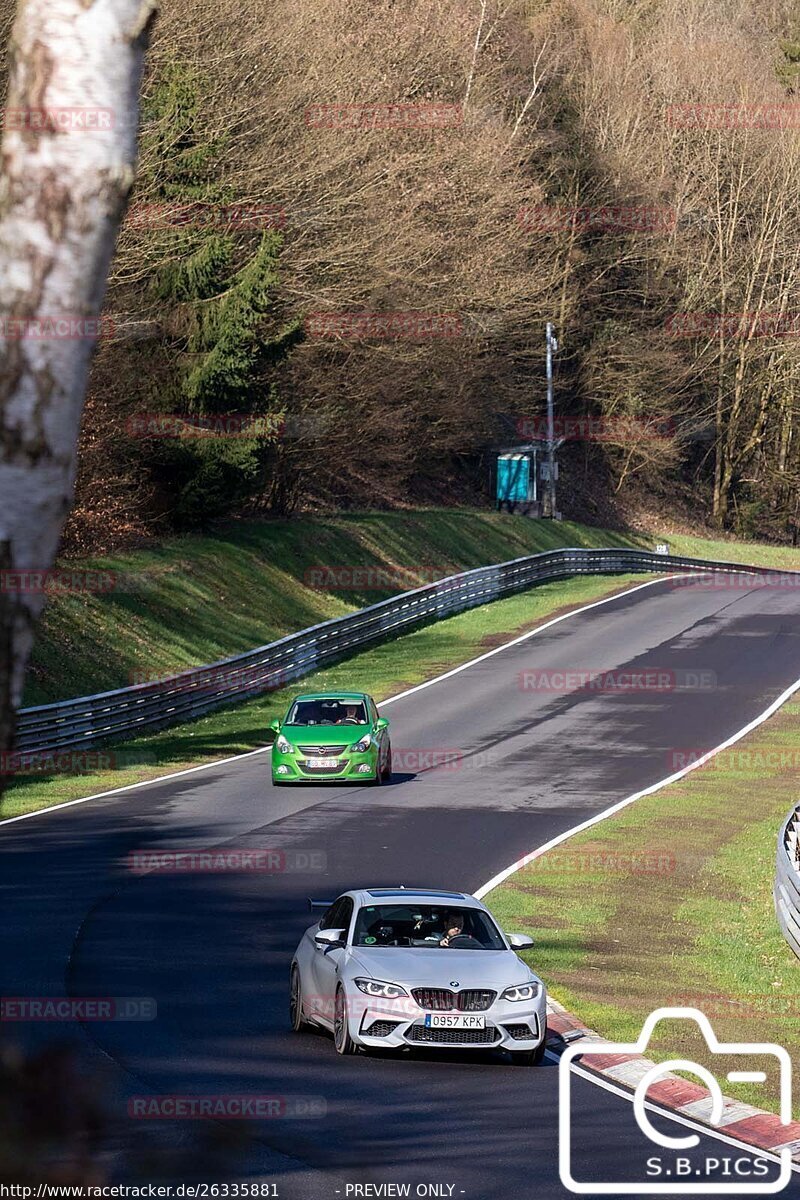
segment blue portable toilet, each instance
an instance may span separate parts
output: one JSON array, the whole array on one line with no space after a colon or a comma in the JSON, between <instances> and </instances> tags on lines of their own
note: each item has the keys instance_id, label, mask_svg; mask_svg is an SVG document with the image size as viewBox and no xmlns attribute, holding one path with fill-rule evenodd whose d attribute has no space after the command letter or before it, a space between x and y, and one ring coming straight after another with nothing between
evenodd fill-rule
<instances>
[{"instance_id":1,"label":"blue portable toilet","mask_svg":"<svg viewBox=\"0 0 800 1200\"><path fill-rule=\"evenodd\" d=\"M535 480L534 484L534 495L530 494L532 490L531 456L529 452L499 454L497 460L496 483L496 498L498 506L506 505L526 504L535 497Z\"/></svg>"}]
</instances>

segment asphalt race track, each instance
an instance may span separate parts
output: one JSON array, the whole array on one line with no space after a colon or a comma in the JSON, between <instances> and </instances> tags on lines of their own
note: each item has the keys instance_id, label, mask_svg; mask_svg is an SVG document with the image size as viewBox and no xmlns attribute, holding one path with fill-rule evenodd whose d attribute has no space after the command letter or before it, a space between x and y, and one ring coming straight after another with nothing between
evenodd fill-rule
<instances>
[{"instance_id":1,"label":"asphalt race track","mask_svg":"<svg viewBox=\"0 0 800 1200\"><path fill-rule=\"evenodd\" d=\"M290 957L308 918L306 896L332 897L349 886L400 884L474 890L527 851L676 769L672 752L711 748L748 723L800 675L800 593L792 589L715 590L663 581L596 607L386 707L396 753L446 749L462 756L458 768L399 769L391 787L271 788L264 754L0 827L3 989L5 995L153 997L159 1008L155 1021L84 1024L79 1036L122 1067L128 1093L267 1093L324 1100L325 1118L276 1119L257 1125L245 1169L268 1172L288 1200L344 1196L347 1184L448 1184L455 1198L565 1197L558 1173L558 1069L552 1064L529 1070L492 1057L406 1055L339 1059L326 1035L288 1033L287 980ZM574 1077L575 1174L584 1179L644 1181L644 1161L655 1149L636 1129L630 1103L584 1079ZM324 854L325 869L269 874L134 875L125 864L131 850L207 848L221 846ZM677 684L658 691L548 692L520 688L520 672L624 668L664 671ZM15 1025L14 1034L32 1044L53 1036L53 1025ZM734 1147L704 1136L695 1155L742 1157ZM782 1195L800 1196L794 1183Z\"/></svg>"}]
</instances>

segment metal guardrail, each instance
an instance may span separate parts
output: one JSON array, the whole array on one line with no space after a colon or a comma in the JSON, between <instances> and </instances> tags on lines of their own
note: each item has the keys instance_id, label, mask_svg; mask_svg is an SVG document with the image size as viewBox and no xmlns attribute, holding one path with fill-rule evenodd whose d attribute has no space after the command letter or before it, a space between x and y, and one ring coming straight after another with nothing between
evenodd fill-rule
<instances>
[{"instance_id":1,"label":"metal guardrail","mask_svg":"<svg viewBox=\"0 0 800 1200\"><path fill-rule=\"evenodd\" d=\"M753 575L793 575L800 587L800 572L777 573L772 569L678 557L625 549L559 549L467 571L403 593L339 618L329 620L253 650L158 681L25 709L19 713L15 751L20 754L40 754L79 747L88 748L201 716L224 704L249 698L282 686L371 644L397 636L425 623L438 620L547 581L572 575L662 572L666 569Z\"/></svg>"},{"instance_id":2,"label":"metal guardrail","mask_svg":"<svg viewBox=\"0 0 800 1200\"><path fill-rule=\"evenodd\" d=\"M800 957L800 851L798 847L798 838L800 834L800 805L791 812L779 835L774 893L775 912L783 935L796 956Z\"/></svg>"}]
</instances>

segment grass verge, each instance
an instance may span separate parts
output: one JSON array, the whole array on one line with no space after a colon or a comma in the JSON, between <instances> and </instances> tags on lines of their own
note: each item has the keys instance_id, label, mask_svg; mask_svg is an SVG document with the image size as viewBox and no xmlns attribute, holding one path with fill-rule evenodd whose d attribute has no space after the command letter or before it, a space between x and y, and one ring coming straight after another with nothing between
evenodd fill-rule
<instances>
[{"instance_id":1,"label":"grass verge","mask_svg":"<svg viewBox=\"0 0 800 1200\"><path fill-rule=\"evenodd\" d=\"M795 1058L800 1010L800 965L780 934L773 909L772 892L777 834L786 814L797 801L800 770L800 703L791 700L770 721L677 783L576 836L530 864L489 896L488 902L506 928L523 928L536 935L538 948L530 957L557 999L603 1036L618 1042L635 1041L646 1016L658 1007L677 1004L697 1008L707 1014L721 1041L779 1043ZM670 1022L658 1028L649 1056L661 1061L676 1056L705 1064L720 1078L718 1065L686 1023ZM777 1112L778 1076L769 1069L767 1085L729 1084L721 1077L724 1092ZM726 1069L766 1069L753 1060Z\"/></svg>"},{"instance_id":2,"label":"grass verge","mask_svg":"<svg viewBox=\"0 0 800 1200\"><path fill-rule=\"evenodd\" d=\"M267 726L274 717L283 714L291 696L300 690L344 687L371 692L378 701L452 667L570 607L581 605L642 582L642 576L585 577L553 582L444 620L372 649L309 676L288 688L274 691L248 703L227 707L196 721L121 743L96 756L97 769L81 774L15 776L2 799L2 816L10 817L113 788L120 787L270 744Z\"/></svg>"}]
</instances>

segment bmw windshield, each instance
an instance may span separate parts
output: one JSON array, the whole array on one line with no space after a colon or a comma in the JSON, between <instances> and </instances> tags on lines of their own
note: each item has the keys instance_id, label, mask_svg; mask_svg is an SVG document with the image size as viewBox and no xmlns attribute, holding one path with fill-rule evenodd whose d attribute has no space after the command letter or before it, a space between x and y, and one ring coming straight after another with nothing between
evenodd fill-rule
<instances>
[{"instance_id":1,"label":"bmw windshield","mask_svg":"<svg viewBox=\"0 0 800 1200\"><path fill-rule=\"evenodd\" d=\"M486 913L478 909L462 906L450 909L446 906L395 904L364 906L359 912L354 933L353 944L362 947L398 947L443 948L503 951L507 949L497 928Z\"/></svg>"}]
</instances>

